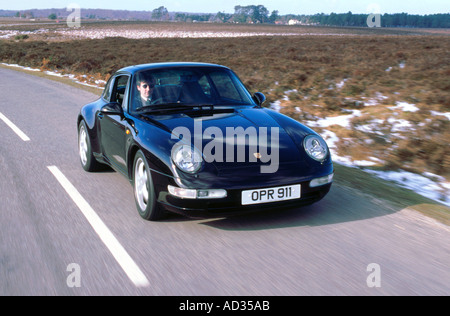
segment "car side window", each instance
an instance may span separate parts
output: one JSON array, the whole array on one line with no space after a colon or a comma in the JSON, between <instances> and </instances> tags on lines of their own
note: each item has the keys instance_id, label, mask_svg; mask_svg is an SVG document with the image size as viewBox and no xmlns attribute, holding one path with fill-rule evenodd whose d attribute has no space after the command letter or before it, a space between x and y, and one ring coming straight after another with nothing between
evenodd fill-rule
<instances>
[{"instance_id":1,"label":"car side window","mask_svg":"<svg viewBox=\"0 0 450 316\"><path fill-rule=\"evenodd\" d=\"M114 87L111 99L111 102L117 102L125 111L126 107L128 98L127 99L128 86L129 76L127 75L120 75L122 76L117 76L114 81Z\"/></svg>"},{"instance_id":2,"label":"car side window","mask_svg":"<svg viewBox=\"0 0 450 316\"><path fill-rule=\"evenodd\" d=\"M104 89L104 91L102 95L102 98L108 102L110 102L112 92L113 84L114 81L112 77L108 80L108 81Z\"/></svg>"}]
</instances>

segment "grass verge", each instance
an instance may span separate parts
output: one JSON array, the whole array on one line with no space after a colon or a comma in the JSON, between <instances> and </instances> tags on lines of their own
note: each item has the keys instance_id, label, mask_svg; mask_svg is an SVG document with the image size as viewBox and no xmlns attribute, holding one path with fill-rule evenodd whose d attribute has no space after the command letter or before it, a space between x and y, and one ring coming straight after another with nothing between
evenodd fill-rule
<instances>
[{"instance_id":1,"label":"grass verge","mask_svg":"<svg viewBox=\"0 0 450 316\"><path fill-rule=\"evenodd\" d=\"M43 72L32 71L17 67L13 67L1 64L0 63L0 68L2 68L16 71L42 78L45 78L54 81L66 84L70 86L78 88L87 91L96 95L100 96L103 91L104 90L100 89L80 84L69 78L65 77L54 76L47 74Z\"/></svg>"},{"instance_id":2,"label":"grass verge","mask_svg":"<svg viewBox=\"0 0 450 316\"><path fill-rule=\"evenodd\" d=\"M377 199L383 200L390 204L397 209L404 209L406 208L417 211L446 225L450 225L450 208L436 202L420 195L410 190L401 187L391 182L380 179L357 168L350 168L335 163L335 181L340 184L351 188L359 190L363 189L365 193Z\"/></svg>"}]
</instances>

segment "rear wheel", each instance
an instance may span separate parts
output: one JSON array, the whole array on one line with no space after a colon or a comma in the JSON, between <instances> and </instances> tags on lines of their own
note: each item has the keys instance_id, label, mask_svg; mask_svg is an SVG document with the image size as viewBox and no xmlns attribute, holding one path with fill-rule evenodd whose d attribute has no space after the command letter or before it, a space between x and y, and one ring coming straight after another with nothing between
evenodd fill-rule
<instances>
[{"instance_id":1,"label":"rear wheel","mask_svg":"<svg viewBox=\"0 0 450 316\"><path fill-rule=\"evenodd\" d=\"M90 139L85 122L81 121L78 131L78 145L80 160L82 166L85 171L92 172L96 171L100 169L100 165L95 158L92 151L91 147L91 143Z\"/></svg>"},{"instance_id":2,"label":"rear wheel","mask_svg":"<svg viewBox=\"0 0 450 316\"><path fill-rule=\"evenodd\" d=\"M145 157L141 151L138 151L134 159L133 176L133 184L135 200L138 211L141 217L145 219L145 220L154 221L158 220L164 217L164 211L156 204L156 196L152 179L149 167Z\"/></svg>"}]
</instances>

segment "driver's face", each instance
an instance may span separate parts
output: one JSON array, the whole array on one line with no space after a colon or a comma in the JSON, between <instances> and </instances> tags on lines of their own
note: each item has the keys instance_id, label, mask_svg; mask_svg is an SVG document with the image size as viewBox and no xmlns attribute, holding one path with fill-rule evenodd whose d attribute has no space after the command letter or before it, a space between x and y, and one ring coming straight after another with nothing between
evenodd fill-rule
<instances>
[{"instance_id":1,"label":"driver's face","mask_svg":"<svg viewBox=\"0 0 450 316\"><path fill-rule=\"evenodd\" d=\"M140 93L142 99L148 100L153 91L154 87L154 84L144 81L142 81L137 87L137 88Z\"/></svg>"}]
</instances>

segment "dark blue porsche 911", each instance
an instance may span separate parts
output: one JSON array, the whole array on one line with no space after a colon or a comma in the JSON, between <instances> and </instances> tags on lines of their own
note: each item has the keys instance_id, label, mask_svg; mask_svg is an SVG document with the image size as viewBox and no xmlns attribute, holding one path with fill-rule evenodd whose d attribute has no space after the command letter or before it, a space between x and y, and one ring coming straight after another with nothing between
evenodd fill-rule
<instances>
[{"instance_id":1,"label":"dark blue porsche 911","mask_svg":"<svg viewBox=\"0 0 450 316\"><path fill-rule=\"evenodd\" d=\"M169 211L192 217L215 217L265 209L306 205L319 201L329 192L333 179L333 166L327 144L316 132L294 120L275 111L262 107L266 97L261 93L250 94L235 73L227 67L212 64L194 63L162 63L133 66L121 69L110 78L100 99L82 108L77 120L79 152L82 167L87 171L94 172L106 164L127 177L133 186L136 205L140 215L147 220L159 220Z\"/></svg>"}]
</instances>

